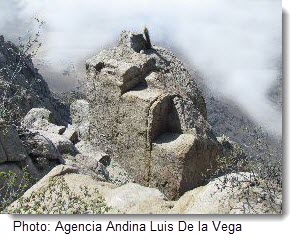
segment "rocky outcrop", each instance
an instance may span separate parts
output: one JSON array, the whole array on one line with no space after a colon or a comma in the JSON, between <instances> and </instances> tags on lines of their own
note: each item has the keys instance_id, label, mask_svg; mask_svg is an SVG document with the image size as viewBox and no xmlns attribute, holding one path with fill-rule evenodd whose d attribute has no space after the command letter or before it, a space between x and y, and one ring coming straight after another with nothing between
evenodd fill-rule
<instances>
[{"instance_id":1,"label":"rocky outcrop","mask_svg":"<svg viewBox=\"0 0 297 242\"><path fill-rule=\"evenodd\" d=\"M85 211L85 209L80 202L82 202L89 207L95 209L94 205L99 205L94 203L99 199L103 199L101 206L108 207L111 213L123 213L123 210L120 210L116 207L113 208L109 205L118 203L118 197L114 197L115 195L112 191L118 187L110 183L102 182L99 181L86 174L81 174L79 168L68 165L59 165L26 192L22 197L7 208L9 213L55 213L56 210L59 213L71 213L77 205L79 208L76 213L91 213L95 210ZM129 207L128 204L133 204L133 200L137 197L130 191L123 188L119 196L124 195L125 200L128 196L124 193L129 193L131 196L130 200L125 201L125 208ZM141 199L144 200L154 193L150 192ZM140 194L144 195L146 190L142 193L138 187L138 195ZM42 206L36 206L36 203L40 202L42 200ZM162 197L162 195L156 191L155 192L158 196ZM138 198L136 202L142 198ZM60 205L64 203L64 207Z\"/></svg>"},{"instance_id":2,"label":"rocky outcrop","mask_svg":"<svg viewBox=\"0 0 297 242\"><path fill-rule=\"evenodd\" d=\"M51 111L56 123L59 124L65 125L70 122L69 117L69 110L66 106L56 99L55 99L50 91L46 82L34 66L30 56L24 54L17 46L10 42L4 40L3 36L0 36L0 117L10 122L18 124L31 108L45 108Z\"/></svg>"},{"instance_id":3,"label":"rocky outcrop","mask_svg":"<svg viewBox=\"0 0 297 242\"><path fill-rule=\"evenodd\" d=\"M59 159L60 156L58 151L56 147L52 142L52 141L47 138L39 133L32 133L31 132L30 137L26 138L25 142L26 149L29 155L33 157L43 157L47 159Z\"/></svg>"},{"instance_id":4,"label":"rocky outcrop","mask_svg":"<svg viewBox=\"0 0 297 242\"><path fill-rule=\"evenodd\" d=\"M143 35L123 32L119 41L119 45L115 48L103 51L98 55L87 61L86 65L88 81L87 86L87 94L90 112L90 140L120 163L133 178L135 182L148 186L157 187L170 199L175 199L187 191L205 183L211 172L215 167L214 161L218 153L219 144L212 133L210 125L206 121L207 115L204 100L194 81L179 60L170 52L162 48L155 46L151 49L147 49Z\"/></svg>"},{"instance_id":5,"label":"rocky outcrop","mask_svg":"<svg viewBox=\"0 0 297 242\"><path fill-rule=\"evenodd\" d=\"M87 62L87 100L76 100L70 106L72 123L57 121L57 109L45 109L45 104L29 110L18 122L21 126L12 125L0 119L0 211L10 204L5 211L11 213L70 213L149 214L219 214L250 213L264 214L281 213L282 194L280 182L273 179L264 179L254 173L240 172L238 162L246 159L245 155L237 145L225 136L215 137L207 120L207 114L204 100L196 84L182 64L171 52L156 46L150 46L142 35L123 31L117 47L102 52ZM39 75L27 57L15 54L20 59L21 67L17 73L12 72L12 66L0 70L1 82L10 76L15 81L14 85L22 85L22 78L29 79ZM7 56L14 54L13 47L6 53L0 48L0 66L12 62ZM5 85L1 106L10 99ZM25 192L32 184L28 182L29 174L37 183ZM38 80L32 79L35 86ZM65 121L64 117L60 117L60 121ZM0 37L0 43L5 41Z\"/></svg>"},{"instance_id":6,"label":"rocky outcrop","mask_svg":"<svg viewBox=\"0 0 297 242\"><path fill-rule=\"evenodd\" d=\"M157 187L170 198L175 198L187 191L195 188L199 185L203 184L207 175L207 170L212 166L205 162L205 158L204 154L199 154L202 150L206 148L203 143L198 141L192 134L167 134L169 133L163 135L156 141L153 144L151 155L152 160L150 174L151 178L150 185Z\"/></svg>"}]
</instances>

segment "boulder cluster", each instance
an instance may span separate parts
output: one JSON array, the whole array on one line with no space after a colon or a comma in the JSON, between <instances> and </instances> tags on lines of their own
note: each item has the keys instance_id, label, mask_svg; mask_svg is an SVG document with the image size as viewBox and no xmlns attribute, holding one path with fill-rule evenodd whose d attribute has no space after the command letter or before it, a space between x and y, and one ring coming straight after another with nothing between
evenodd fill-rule
<instances>
[{"instance_id":1,"label":"boulder cluster","mask_svg":"<svg viewBox=\"0 0 297 242\"><path fill-rule=\"evenodd\" d=\"M24 118L19 128L13 125L9 125L2 121L0 128L0 171L10 171L20 170L25 167L32 177L36 179L40 179L49 172L56 166L60 164L65 164L72 165L76 167L80 167L81 172L90 175L99 180L108 180L108 173L105 166L110 164L110 157L102 152L98 151L87 142L82 140L81 137L84 133L80 132L81 125L86 125L82 122L74 124L67 127L57 125L51 122L53 116L49 110L42 108L32 108ZM76 110L77 115L81 115L80 110Z\"/></svg>"}]
</instances>

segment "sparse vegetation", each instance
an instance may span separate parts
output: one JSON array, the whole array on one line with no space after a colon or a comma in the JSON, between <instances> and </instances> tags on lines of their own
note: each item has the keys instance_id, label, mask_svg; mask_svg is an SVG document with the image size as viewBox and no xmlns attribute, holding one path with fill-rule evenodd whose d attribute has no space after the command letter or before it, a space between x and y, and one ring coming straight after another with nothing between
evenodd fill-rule
<instances>
[{"instance_id":1,"label":"sparse vegetation","mask_svg":"<svg viewBox=\"0 0 297 242\"><path fill-rule=\"evenodd\" d=\"M225 176L217 178L216 182L217 192L221 192L224 190L228 190L228 195L218 202L224 205L228 204L230 207L230 211L237 213L244 214L258 214L273 213L280 214L282 211L282 203L281 188L277 185L271 180L267 180L263 179L255 173L247 173L242 172L238 173L234 173L231 175L229 174Z\"/></svg>"},{"instance_id":2,"label":"sparse vegetation","mask_svg":"<svg viewBox=\"0 0 297 242\"><path fill-rule=\"evenodd\" d=\"M103 199L100 195L99 191L95 189L91 194L89 189L85 186L79 188L79 192L77 193L72 191L67 184L64 178L59 176L57 177L51 177L48 186L45 188L40 188L37 192L33 192L27 197L22 197L18 200L16 206L9 208L8 212L16 214L102 214L108 212L110 208L106 204Z\"/></svg>"},{"instance_id":3,"label":"sparse vegetation","mask_svg":"<svg viewBox=\"0 0 297 242\"><path fill-rule=\"evenodd\" d=\"M17 73L20 73L25 66L27 61L32 59L32 57L36 56L42 45L39 38L41 33L41 29L45 22L36 17L35 19L37 24L37 32L35 33L31 32L33 31L28 31L28 36L30 36L26 39L22 39L20 36L18 39L18 43L19 41L17 48L12 45L7 49L12 53L13 53L14 59L6 61L6 65L0 69L0 74L8 75L11 80L15 80Z\"/></svg>"},{"instance_id":4,"label":"sparse vegetation","mask_svg":"<svg viewBox=\"0 0 297 242\"><path fill-rule=\"evenodd\" d=\"M17 47L9 42L5 46L0 46L0 48L5 48L10 54L9 58L5 58L5 64L0 66L0 119L9 120L11 123L18 119L18 117L21 112L20 108L17 104L20 102L22 102L20 93L16 90L11 87L12 83L2 81L3 78L8 79L12 82L17 81L18 75L22 74L25 76L31 71L35 68L31 65L32 57L36 56L42 45L40 41L41 29L45 22L36 17L35 19L37 26L37 30L35 34L30 29L28 32L28 38L22 39L24 38L19 37ZM10 96L13 91L14 93L13 97ZM29 83L26 84L30 85Z\"/></svg>"},{"instance_id":5,"label":"sparse vegetation","mask_svg":"<svg viewBox=\"0 0 297 242\"><path fill-rule=\"evenodd\" d=\"M271 212L278 213L282 213L282 164L281 160L273 160L274 155L266 152L258 155L256 159L251 160L251 157L247 157L242 149L239 145L235 144L229 155L220 157L218 159L218 169L216 174L217 180L216 179L217 192L222 192L223 189L230 189L229 195L226 199L232 201L237 200L241 207L234 207L231 209L237 209L241 213L259 213L257 206L261 203L262 205L260 213ZM257 136L256 142L254 144L254 148L258 150L266 144L262 139L265 133L260 127L256 132ZM230 173L237 174L234 176L228 176L230 175L218 177L223 174L232 174ZM241 191L241 193L235 192L236 191ZM267 151L266 147L263 148ZM223 203L225 201L219 201Z\"/></svg>"}]
</instances>

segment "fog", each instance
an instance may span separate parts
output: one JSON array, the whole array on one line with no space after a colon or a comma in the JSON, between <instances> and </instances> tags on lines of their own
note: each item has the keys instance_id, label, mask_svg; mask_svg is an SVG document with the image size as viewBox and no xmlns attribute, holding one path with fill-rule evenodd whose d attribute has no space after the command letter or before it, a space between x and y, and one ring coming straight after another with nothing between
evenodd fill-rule
<instances>
[{"instance_id":1,"label":"fog","mask_svg":"<svg viewBox=\"0 0 297 242\"><path fill-rule=\"evenodd\" d=\"M128 0L124 1L116 0L103 1L97 0L18 0L10 1L0 0L0 31L6 38L14 40L18 36L27 37L29 31L35 31L34 16L46 21L42 28L41 41L44 45L36 58L36 62L43 62L44 66L39 68L48 76L48 70L59 73L73 65L81 75L83 61L97 52L101 49L114 43L122 30L142 31L144 25L148 26L153 43L167 43L175 49L179 50L191 65L201 73L209 88L216 92L218 96L222 95L230 99L238 105L254 119L259 125L263 126L273 134L281 135L282 118L281 113L269 100L266 94L275 83L280 75L282 49L282 12L280 0L160 0ZM73 86L69 78L62 82L56 78L48 78L50 86L59 89Z\"/></svg>"}]
</instances>

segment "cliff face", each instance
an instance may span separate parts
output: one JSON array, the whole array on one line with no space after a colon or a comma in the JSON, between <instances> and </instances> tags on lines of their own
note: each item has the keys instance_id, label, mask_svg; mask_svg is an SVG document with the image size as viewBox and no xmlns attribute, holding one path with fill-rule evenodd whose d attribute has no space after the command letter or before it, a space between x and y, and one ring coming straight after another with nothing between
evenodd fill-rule
<instances>
[{"instance_id":1,"label":"cliff face","mask_svg":"<svg viewBox=\"0 0 297 242\"><path fill-rule=\"evenodd\" d=\"M215 169L214 161L218 153L219 146L208 123L205 102L196 84L181 62L170 52L162 48L154 46L148 50L147 43L142 34L135 34L128 32L123 32L120 38L118 46L112 49L103 51L86 63L88 81L87 86L87 95L90 106L90 129L91 141L102 148L106 152L112 155L113 159L117 159L133 177L136 182L146 186L158 187L168 198L175 199L185 192L204 183Z\"/></svg>"},{"instance_id":2,"label":"cliff face","mask_svg":"<svg viewBox=\"0 0 297 242\"><path fill-rule=\"evenodd\" d=\"M56 122L65 125L69 122L69 110L56 99L52 95L47 84L36 68L34 66L30 57L23 54L19 48L12 43L4 40L3 36L0 36L0 118L10 122L19 123L31 108L38 108L42 107L48 109L52 112Z\"/></svg>"}]
</instances>

